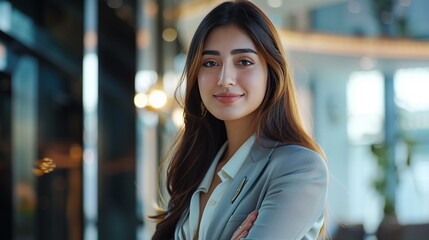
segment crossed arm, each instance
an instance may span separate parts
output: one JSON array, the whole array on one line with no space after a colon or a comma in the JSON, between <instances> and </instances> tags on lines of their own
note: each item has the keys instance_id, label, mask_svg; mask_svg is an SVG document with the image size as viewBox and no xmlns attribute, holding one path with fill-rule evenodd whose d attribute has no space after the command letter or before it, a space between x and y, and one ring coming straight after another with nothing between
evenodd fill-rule
<instances>
[{"instance_id":1,"label":"crossed arm","mask_svg":"<svg viewBox=\"0 0 429 240\"><path fill-rule=\"evenodd\" d=\"M271 239L285 239L289 240L312 239L316 239L323 222L323 218L326 198L327 180L327 170L324 163L311 161L307 162L303 160L298 168L294 168L293 171L285 172L281 173L281 169L271 181L262 201L255 211L251 212L232 236L231 240L246 239L263 239L268 237Z\"/></svg>"}]
</instances>

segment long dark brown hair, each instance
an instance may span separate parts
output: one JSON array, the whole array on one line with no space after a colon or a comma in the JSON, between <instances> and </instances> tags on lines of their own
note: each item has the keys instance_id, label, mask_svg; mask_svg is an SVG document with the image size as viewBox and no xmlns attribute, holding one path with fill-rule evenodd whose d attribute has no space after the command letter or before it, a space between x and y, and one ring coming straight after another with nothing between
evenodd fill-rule
<instances>
[{"instance_id":1,"label":"long dark brown hair","mask_svg":"<svg viewBox=\"0 0 429 240\"><path fill-rule=\"evenodd\" d=\"M170 157L171 161L167 171L167 188L171 197L166 210L154 217L159 220L153 239L173 239L176 225L181 215L189 206L191 197L201 182L221 145L227 140L224 122L216 118L208 112L204 117L201 106L202 101L199 91L197 78L201 63L202 52L207 36L217 27L234 24L247 33L254 43L258 51L267 62L268 76L267 90L263 101L257 111L257 124L256 133L257 139L265 138L288 144L297 144L319 152L323 157L323 152L317 144L306 132L300 119L295 96L293 83L278 34L274 26L267 16L253 3L246 1L235 1L231 2L225 2L216 7L202 20L193 37L188 53L184 72L181 84L186 78L186 91L183 105L184 109L184 125L177 139Z\"/></svg>"}]
</instances>

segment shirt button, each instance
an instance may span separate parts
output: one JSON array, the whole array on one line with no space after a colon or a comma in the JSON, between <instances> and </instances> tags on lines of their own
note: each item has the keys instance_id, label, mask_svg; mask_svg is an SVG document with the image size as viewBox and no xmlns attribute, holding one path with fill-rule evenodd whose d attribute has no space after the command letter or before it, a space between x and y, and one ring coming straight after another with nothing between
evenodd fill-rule
<instances>
[{"instance_id":1,"label":"shirt button","mask_svg":"<svg viewBox=\"0 0 429 240\"><path fill-rule=\"evenodd\" d=\"M225 178L229 177L228 176L228 174L224 172L222 172L222 176Z\"/></svg>"},{"instance_id":2,"label":"shirt button","mask_svg":"<svg viewBox=\"0 0 429 240\"><path fill-rule=\"evenodd\" d=\"M209 203L210 206L212 206L216 204L218 202L215 200L210 200Z\"/></svg>"}]
</instances>

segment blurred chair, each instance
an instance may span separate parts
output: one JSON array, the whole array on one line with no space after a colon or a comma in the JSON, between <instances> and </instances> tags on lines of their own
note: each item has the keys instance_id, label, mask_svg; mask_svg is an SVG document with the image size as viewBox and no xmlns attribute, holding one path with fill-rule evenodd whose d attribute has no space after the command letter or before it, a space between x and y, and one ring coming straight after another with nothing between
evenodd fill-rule
<instances>
[{"instance_id":1,"label":"blurred chair","mask_svg":"<svg viewBox=\"0 0 429 240\"><path fill-rule=\"evenodd\" d=\"M332 239L335 240L363 240L365 235L365 231L362 224L358 224L354 225L342 225L338 226L338 228Z\"/></svg>"},{"instance_id":2,"label":"blurred chair","mask_svg":"<svg viewBox=\"0 0 429 240\"><path fill-rule=\"evenodd\" d=\"M429 224L411 224L409 225L399 225L393 226L392 224L391 228L386 228L380 229L377 233L377 239L380 240L428 240L429 238Z\"/></svg>"},{"instance_id":3,"label":"blurred chair","mask_svg":"<svg viewBox=\"0 0 429 240\"><path fill-rule=\"evenodd\" d=\"M403 240L425 240L429 239L429 223L427 224L423 224L405 225L403 226L402 231Z\"/></svg>"}]
</instances>

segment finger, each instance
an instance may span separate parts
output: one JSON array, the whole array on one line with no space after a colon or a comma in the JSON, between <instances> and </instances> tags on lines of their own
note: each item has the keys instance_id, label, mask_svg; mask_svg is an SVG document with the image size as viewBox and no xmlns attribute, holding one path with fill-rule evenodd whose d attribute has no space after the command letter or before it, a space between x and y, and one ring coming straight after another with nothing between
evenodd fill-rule
<instances>
[{"instance_id":1,"label":"finger","mask_svg":"<svg viewBox=\"0 0 429 240\"><path fill-rule=\"evenodd\" d=\"M244 238L248 235L248 231L246 231L242 232L239 236L238 239Z\"/></svg>"},{"instance_id":2,"label":"finger","mask_svg":"<svg viewBox=\"0 0 429 240\"><path fill-rule=\"evenodd\" d=\"M253 225L253 223L256 219L258 212L256 209L255 211L251 212L246 218L236 231L234 233L231 239L234 240L242 238L241 235L244 232L246 232L246 236L247 236L247 232L250 230Z\"/></svg>"},{"instance_id":3,"label":"finger","mask_svg":"<svg viewBox=\"0 0 429 240\"><path fill-rule=\"evenodd\" d=\"M234 233L231 239L234 240L240 239L240 235L241 236L243 232L247 231L251 228L252 224L253 223L244 221L238 228Z\"/></svg>"},{"instance_id":4,"label":"finger","mask_svg":"<svg viewBox=\"0 0 429 240\"><path fill-rule=\"evenodd\" d=\"M232 240L236 240L240 238L238 238L241 234L242 232L241 227L242 229L241 225L234 233L231 239Z\"/></svg>"},{"instance_id":5,"label":"finger","mask_svg":"<svg viewBox=\"0 0 429 240\"><path fill-rule=\"evenodd\" d=\"M244 229L243 227L240 231L236 231L231 239L232 240L238 240L247 236L248 232L248 230L244 230Z\"/></svg>"},{"instance_id":6,"label":"finger","mask_svg":"<svg viewBox=\"0 0 429 240\"><path fill-rule=\"evenodd\" d=\"M258 212L259 211L256 210L252 211L246 219L248 222L252 222L252 223L256 220L258 213Z\"/></svg>"},{"instance_id":7,"label":"finger","mask_svg":"<svg viewBox=\"0 0 429 240\"><path fill-rule=\"evenodd\" d=\"M250 230L250 229L255 221L257 216L257 210L256 210L252 212L251 212L243 222L240 226L241 226L243 232L244 229L245 230Z\"/></svg>"}]
</instances>

